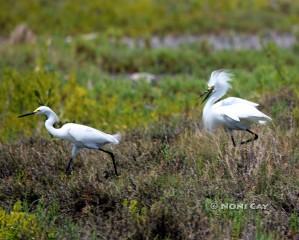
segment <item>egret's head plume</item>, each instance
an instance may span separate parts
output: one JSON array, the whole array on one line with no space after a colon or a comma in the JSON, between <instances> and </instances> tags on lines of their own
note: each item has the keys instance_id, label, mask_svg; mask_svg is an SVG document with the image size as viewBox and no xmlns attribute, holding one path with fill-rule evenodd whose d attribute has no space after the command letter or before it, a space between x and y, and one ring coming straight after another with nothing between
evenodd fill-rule
<instances>
[{"instance_id":1,"label":"egret's head plume","mask_svg":"<svg viewBox=\"0 0 299 240\"><path fill-rule=\"evenodd\" d=\"M203 100L202 102L206 101L208 99L213 96L213 101L215 101L223 96L228 90L231 86L229 82L231 79L232 74L229 71L225 70L216 70L211 73L210 79L208 83L208 89L200 95L205 98Z\"/></svg>"},{"instance_id":2,"label":"egret's head plume","mask_svg":"<svg viewBox=\"0 0 299 240\"><path fill-rule=\"evenodd\" d=\"M231 86L229 82L231 81L232 74L227 70L223 69L219 70L217 70L212 72L208 83L209 88L214 88L214 91L220 91L226 93L227 91Z\"/></svg>"}]
</instances>

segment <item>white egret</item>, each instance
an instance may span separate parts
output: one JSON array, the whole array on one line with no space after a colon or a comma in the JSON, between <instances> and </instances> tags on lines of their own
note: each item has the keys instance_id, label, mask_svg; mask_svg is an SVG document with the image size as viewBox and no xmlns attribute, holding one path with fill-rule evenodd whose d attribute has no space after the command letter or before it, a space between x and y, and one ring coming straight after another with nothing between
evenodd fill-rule
<instances>
[{"instance_id":1,"label":"white egret","mask_svg":"<svg viewBox=\"0 0 299 240\"><path fill-rule=\"evenodd\" d=\"M72 169L73 160L74 160L79 150L83 148L96 149L106 153L111 156L114 168L115 174L118 175L115 160L114 154L112 152L102 149L102 146L109 144L119 144L121 136L119 133L112 135L105 133L93 128L83 125L73 123L69 123L65 124L60 128L54 128L54 124L59 121L59 120L56 114L53 110L46 106L41 106L32 112L21 115L18 117L23 117L35 114L40 115L45 115L47 118L45 122L45 126L49 133L55 137L69 141L73 144L72 148L71 157L67 165L66 169L66 173L71 173Z\"/></svg>"},{"instance_id":2,"label":"white egret","mask_svg":"<svg viewBox=\"0 0 299 240\"><path fill-rule=\"evenodd\" d=\"M208 90L204 92L201 96L205 96L203 103L206 99L207 101L203 109L203 116L202 116L204 128L208 131L211 132L218 127L222 127L229 132L232 141L234 146L236 146L232 131L235 130L242 130L251 133L254 137L240 143L244 144L258 139L258 135L249 129L251 124L254 123L264 124L268 121L272 120L271 118L260 111L256 108L259 104L235 97L229 97L220 101L217 101L223 96L224 96L230 87L229 81L231 80L231 75L228 71L222 70L212 71L208 85Z\"/></svg>"}]
</instances>

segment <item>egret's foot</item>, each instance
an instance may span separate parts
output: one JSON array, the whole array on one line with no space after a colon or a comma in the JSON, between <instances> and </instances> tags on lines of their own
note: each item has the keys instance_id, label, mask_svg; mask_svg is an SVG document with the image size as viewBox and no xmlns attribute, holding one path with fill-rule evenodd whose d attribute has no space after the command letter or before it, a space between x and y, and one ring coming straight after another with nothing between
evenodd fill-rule
<instances>
[{"instance_id":1,"label":"egret's foot","mask_svg":"<svg viewBox=\"0 0 299 240\"><path fill-rule=\"evenodd\" d=\"M108 154L109 154L112 160L115 174L117 177L118 175L115 159L114 154L112 152L105 150L101 148L99 148L99 150Z\"/></svg>"},{"instance_id":2,"label":"egret's foot","mask_svg":"<svg viewBox=\"0 0 299 240\"><path fill-rule=\"evenodd\" d=\"M258 139L258 135L250 130L248 129L246 129L246 131L252 134L253 136L254 134L254 138L249 139L245 141L243 141L242 140L241 145L244 144L251 142L252 142Z\"/></svg>"},{"instance_id":3,"label":"egret's foot","mask_svg":"<svg viewBox=\"0 0 299 240\"><path fill-rule=\"evenodd\" d=\"M71 167L67 167L65 170L66 175L71 175L73 172L73 168Z\"/></svg>"},{"instance_id":4,"label":"egret's foot","mask_svg":"<svg viewBox=\"0 0 299 240\"><path fill-rule=\"evenodd\" d=\"M248 139L250 140L243 141L240 143L241 145L249 143L254 141L258 138L254 138L252 139Z\"/></svg>"},{"instance_id":5,"label":"egret's foot","mask_svg":"<svg viewBox=\"0 0 299 240\"><path fill-rule=\"evenodd\" d=\"M117 173L117 176L113 170L106 170L103 172L103 176L106 180L107 179L119 176Z\"/></svg>"},{"instance_id":6,"label":"egret's foot","mask_svg":"<svg viewBox=\"0 0 299 240\"><path fill-rule=\"evenodd\" d=\"M233 135L231 133L231 139L234 147L236 147L236 145Z\"/></svg>"},{"instance_id":7,"label":"egret's foot","mask_svg":"<svg viewBox=\"0 0 299 240\"><path fill-rule=\"evenodd\" d=\"M108 179L111 175L106 169L103 173L103 177L106 179Z\"/></svg>"},{"instance_id":8,"label":"egret's foot","mask_svg":"<svg viewBox=\"0 0 299 240\"><path fill-rule=\"evenodd\" d=\"M72 163L73 159L71 158L68 163L66 168L65 173L68 175L72 174L73 168Z\"/></svg>"}]
</instances>

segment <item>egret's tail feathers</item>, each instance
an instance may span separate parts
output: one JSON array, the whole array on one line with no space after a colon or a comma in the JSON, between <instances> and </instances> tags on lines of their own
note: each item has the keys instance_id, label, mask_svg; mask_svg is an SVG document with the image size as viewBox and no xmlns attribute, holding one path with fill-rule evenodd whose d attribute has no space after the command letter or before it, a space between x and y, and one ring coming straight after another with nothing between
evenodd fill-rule
<instances>
[{"instance_id":1,"label":"egret's tail feathers","mask_svg":"<svg viewBox=\"0 0 299 240\"><path fill-rule=\"evenodd\" d=\"M111 135L113 136L115 140L114 144L119 144L121 139L121 134L119 133L115 133L117 134Z\"/></svg>"},{"instance_id":2,"label":"egret's tail feathers","mask_svg":"<svg viewBox=\"0 0 299 240\"><path fill-rule=\"evenodd\" d=\"M270 121L272 121L272 118L268 116L265 114L264 114L263 118L258 121L260 125L261 124L263 125Z\"/></svg>"}]
</instances>

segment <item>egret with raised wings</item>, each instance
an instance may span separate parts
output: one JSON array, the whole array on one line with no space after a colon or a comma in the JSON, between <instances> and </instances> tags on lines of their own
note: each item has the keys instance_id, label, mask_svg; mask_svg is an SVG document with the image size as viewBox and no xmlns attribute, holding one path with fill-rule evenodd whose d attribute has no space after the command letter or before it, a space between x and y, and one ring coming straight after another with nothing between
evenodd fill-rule
<instances>
[{"instance_id":1,"label":"egret with raised wings","mask_svg":"<svg viewBox=\"0 0 299 240\"><path fill-rule=\"evenodd\" d=\"M112 152L102 149L103 146L107 144L119 144L121 136L119 133L112 135L105 133L93 128L83 125L73 123L69 123L65 124L60 128L54 128L54 124L59 121L59 120L55 112L50 108L46 106L41 106L32 112L21 115L18 117L23 117L36 114L39 115L44 115L48 118L45 122L45 126L49 133L55 137L69 141L73 143L71 157L67 165L66 169L66 173L71 173L72 169L73 162L79 150L83 148L96 149L106 153L110 155L112 159L114 170L116 175L118 175L114 154Z\"/></svg>"},{"instance_id":2,"label":"egret with raised wings","mask_svg":"<svg viewBox=\"0 0 299 240\"><path fill-rule=\"evenodd\" d=\"M231 80L232 75L228 71L224 70L217 70L212 72L210 79L208 83L208 89L201 96L205 96L203 103L206 99L207 101L203 109L203 116L202 116L204 128L208 131L211 132L218 127L222 127L229 132L232 141L234 146L236 146L232 131L235 130L239 130L246 131L253 135L253 137L247 140L241 142L241 145L258 139L258 135L250 130L251 123L255 123L264 124L268 121L272 120L271 118L257 109L257 107L259 104L236 97L229 97L225 99L219 101L220 98L223 97L231 86L229 83Z\"/></svg>"}]
</instances>

